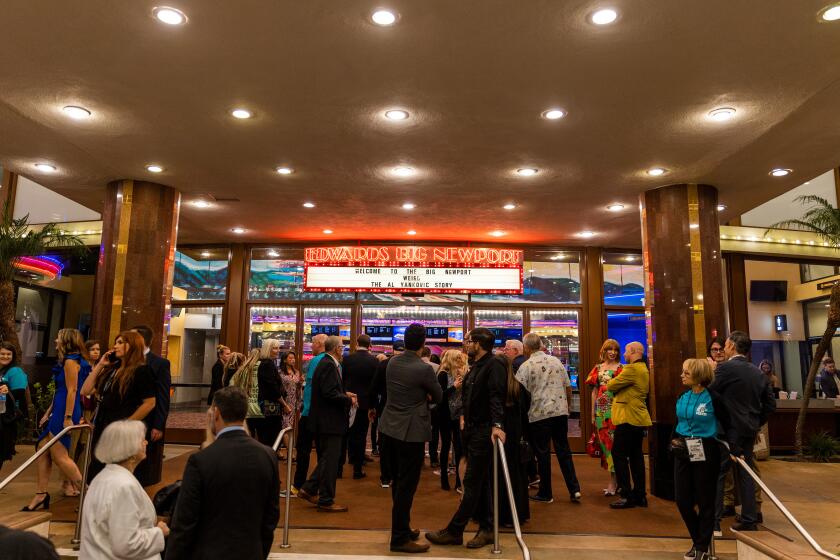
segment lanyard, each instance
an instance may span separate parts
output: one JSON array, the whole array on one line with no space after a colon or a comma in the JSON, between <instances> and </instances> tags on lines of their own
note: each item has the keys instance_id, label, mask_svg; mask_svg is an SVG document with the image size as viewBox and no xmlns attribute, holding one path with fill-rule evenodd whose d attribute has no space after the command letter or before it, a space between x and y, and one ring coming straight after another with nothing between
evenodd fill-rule
<instances>
[{"instance_id":1,"label":"lanyard","mask_svg":"<svg viewBox=\"0 0 840 560\"><path fill-rule=\"evenodd\" d=\"M689 437L694 437L693 430L694 419L696 416L696 409L699 402L705 391L697 394L692 405L687 404L691 401L691 396L694 396L696 394L691 391L691 395L685 399L686 403L684 411L684 415L689 429ZM691 416L688 415L689 407L691 410Z\"/></svg>"}]
</instances>

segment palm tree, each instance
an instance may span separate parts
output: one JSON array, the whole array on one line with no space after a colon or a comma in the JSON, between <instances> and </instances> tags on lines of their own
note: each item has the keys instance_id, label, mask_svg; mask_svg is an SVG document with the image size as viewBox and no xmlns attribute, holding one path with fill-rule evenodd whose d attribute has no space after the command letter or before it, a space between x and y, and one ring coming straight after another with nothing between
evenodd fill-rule
<instances>
[{"instance_id":1,"label":"palm tree","mask_svg":"<svg viewBox=\"0 0 840 560\"><path fill-rule=\"evenodd\" d=\"M11 205L8 199L3 206L2 219L0 219L0 339L14 344L20 356L20 347L15 322L14 287L13 282L17 263L23 257L40 255L50 248L69 247L79 251L83 250L84 244L78 236L62 232L55 223L47 223L37 231L30 227L28 214L21 218L14 218Z\"/></svg>"},{"instance_id":2,"label":"palm tree","mask_svg":"<svg viewBox=\"0 0 840 560\"><path fill-rule=\"evenodd\" d=\"M811 206L800 219L787 220L776 223L770 227L799 230L815 233L825 242L836 249L840 248L840 209L834 208L829 201L821 197L813 195L796 197L795 201ZM795 448L797 455L801 458L803 451L803 433L808 404L815 385L815 379L823 358L840 324L840 284L835 284L832 289L830 299L827 323L826 328L818 345L809 370L805 385L803 399L800 409L795 429Z\"/></svg>"}]
</instances>

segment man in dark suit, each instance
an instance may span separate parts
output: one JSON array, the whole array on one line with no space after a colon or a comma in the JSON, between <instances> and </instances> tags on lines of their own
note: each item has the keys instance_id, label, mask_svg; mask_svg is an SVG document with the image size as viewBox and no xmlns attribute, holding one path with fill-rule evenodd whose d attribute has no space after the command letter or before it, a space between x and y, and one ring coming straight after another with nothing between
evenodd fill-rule
<instances>
[{"instance_id":1,"label":"man in dark suit","mask_svg":"<svg viewBox=\"0 0 840 560\"><path fill-rule=\"evenodd\" d=\"M153 338L153 332L151 328L145 325L139 325L131 329L141 335L144 339L146 362L153 374L155 387L155 408L149 415L146 422L149 429L148 435L147 458L135 468L135 475L144 487L158 483L161 479L164 445L164 438L166 423L170 407L170 390L171 384L170 361L152 352L150 348Z\"/></svg>"},{"instance_id":2,"label":"man in dark suit","mask_svg":"<svg viewBox=\"0 0 840 560\"><path fill-rule=\"evenodd\" d=\"M356 394L358 398L358 411L349 430L347 447L349 463L353 465L353 479L359 479L365 476L363 469L367 436L369 425L368 411L370 407L368 393L380 362L369 351L371 341L369 335L363 334L357 338L357 351L344 359L342 365L345 390Z\"/></svg>"},{"instance_id":3,"label":"man in dark suit","mask_svg":"<svg viewBox=\"0 0 840 560\"><path fill-rule=\"evenodd\" d=\"M420 354L425 343L426 331L423 325L415 323L407 327L404 340L406 352L389 360L386 376L388 398L380 422L380 430L385 444L383 448L388 454L393 477L391 488L392 498L392 526L390 544L390 551L415 553L428 551L429 545L411 542L420 535L413 532L410 526L410 512L423 465L425 444L432 436L429 402L441 402L442 389L437 380L432 366L422 360Z\"/></svg>"},{"instance_id":4,"label":"man in dark suit","mask_svg":"<svg viewBox=\"0 0 840 560\"><path fill-rule=\"evenodd\" d=\"M393 343L393 355L380 363L373 381L369 390L369 419L376 419L376 429L379 429L379 422L387 402L387 390L386 377L387 367L391 359L401 354L405 349L404 341L397 341ZM386 489L390 487L392 476L389 455L382 450L383 442L381 436L379 444L380 452L380 486Z\"/></svg>"},{"instance_id":5,"label":"man in dark suit","mask_svg":"<svg viewBox=\"0 0 840 560\"><path fill-rule=\"evenodd\" d=\"M235 559L262 560L268 556L279 517L279 483L278 460L272 449L259 443L246 432L244 427L249 398L242 389L237 387L225 387L215 392L213 404L208 411L211 432L215 435L215 441L206 448L190 457L185 469L167 543L166 560L228 560Z\"/></svg>"},{"instance_id":6,"label":"man in dark suit","mask_svg":"<svg viewBox=\"0 0 840 560\"><path fill-rule=\"evenodd\" d=\"M822 392L825 398L837 398L840 393L840 379L833 358L827 356L822 361L822 368L819 385L817 390Z\"/></svg>"},{"instance_id":7,"label":"man in dark suit","mask_svg":"<svg viewBox=\"0 0 840 560\"><path fill-rule=\"evenodd\" d=\"M322 358L313 375L308 426L318 440L317 450L318 462L315 469L310 477L299 490L298 496L316 505L320 511L331 512L347 512L348 508L335 503L336 481L340 464L340 458L343 438L348 429L350 407L357 404L356 395L345 391L342 379L341 361L343 353L343 346L340 336L331 336L326 339L325 348L326 355Z\"/></svg>"},{"instance_id":8,"label":"man in dark suit","mask_svg":"<svg viewBox=\"0 0 840 560\"><path fill-rule=\"evenodd\" d=\"M733 331L727 339L724 348L725 361L719 364L715 371L715 378L709 389L717 392L727 408L730 419L730 426L725 436L730 448L730 455L742 457L752 468L754 464L753 447L757 433L775 409L776 405L770 381L756 366L748 361L746 357L751 348L751 341L748 335L741 331ZM755 485L753 479L739 466L737 470L737 488L742 507L740 521L731 527L740 531L752 531L757 530L758 514L755 496ZM726 469L723 469L719 486L723 484Z\"/></svg>"}]
</instances>

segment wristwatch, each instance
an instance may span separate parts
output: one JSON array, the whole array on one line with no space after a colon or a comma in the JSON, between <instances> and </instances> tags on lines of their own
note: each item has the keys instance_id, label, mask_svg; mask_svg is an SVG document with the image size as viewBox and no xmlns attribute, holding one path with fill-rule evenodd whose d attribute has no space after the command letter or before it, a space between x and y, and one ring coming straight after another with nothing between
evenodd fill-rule
<instances>
[{"instance_id":1,"label":"wristwatch","mask_svg":"<svg viewBox=\"0 0 840 560\"><path fill-rule=\"evenodd\" d=\"M495 428L502 430L504 429L504 428L503 424L496 422L497 423L493 423L492 427Z\"/></svg>"}]
</instances>

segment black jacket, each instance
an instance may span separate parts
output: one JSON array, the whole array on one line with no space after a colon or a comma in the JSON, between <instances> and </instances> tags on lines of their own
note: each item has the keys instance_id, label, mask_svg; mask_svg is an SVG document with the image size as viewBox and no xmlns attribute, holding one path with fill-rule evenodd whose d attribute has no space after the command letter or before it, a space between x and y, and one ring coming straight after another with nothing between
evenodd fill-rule
<instances>
[{"instance_id":1,"label":"black jacket","mask_svg":"<svg viewBox=\"0 0 840 560\"><path fill-rule=\"evenodd\" d=\"M493 424L504 425L507 373L507 363L505 357L496 357L489 353L473 364L464 381L463 390L463 398L465 429L487 427Z\"/></svg>"},{"instance_id":2,"label":"black jacket","mask_svg":"<svg viewBox=\"0 0 840 560\"><path fill-rule=\"evenodd\" d=\"M369 395L370 388L375 376L380 362L366 349L359 349L354 353L347 356L342 363L342 370L345 390L357 394L359 401L359 407L360 411L367 411L370 407L371 409Z\"/></svg>"},{"instance_id":3,"label":"black jacket","mask_svg":"<svg viewBox=\"0 0 840 560\"><path fill-rule=\"evenodd\" d=\"M373 380L370 386L368 394L368 404L370 408L374 408L378 417L381 417L387 400L387 387L386 378L387 366L393 356L379 363Z\"/></svg>"},{"instance_id":4,"label":"black jacket","mask_svg":"<svg viewBox=\"0 0 840 560\"><path fill-rule=\"evenodd\" d=\"M162 431L165 429L166 423L170 408L170 393L171 381L170 364L169 360L150 352L146 356L146 363L151 370L155 386L155 407L149 416L148 424L150 428Z\"/></svg>"},{"instance_id":5,"label":"black jacket","mask_svg":"<svg viewBox=\"0 0 840 560\"><path fill-rule=\"evenodd\" d=\"M239 430L223 434L207 448L191 456L187 463L171 524L171 533L167 541L166 560L262 560L268 556L279 517L279 482L278 461L275 453L249 436L245 431Z\"/></svg>"},{"instance_id":6,"label":"black jacket","mask_svg":"<svg viewBox=\"0 0 840 560\"><path fill-rule=\"evenodd\" d=\"M271 359L264 359L259 362L258 371L258 399L261 403L265 401L274 403L278 402L285 397L285 392L279 378L279 374L275 362Z\"/></svg>"},{"instance_id":7,"label":"black jacket","mask_svg":"<svg viewBox=\"0 0 840 560\"><path fill-rule=\"evenodd\" d=\"M222 381L225 370L225 368L221 360L217 360L211 370L211 384L207 402L208 406L213 404L212 403L213 396L215 392L223 387Z\"/></svg>"},{"instance_id":8,"label":"black jacket","mask_svg":"<svg viewBox=\"0 0 840 560\"><path fill-rule=\"evenodd\" d=\"M326 355L320 361L313 375L310 409L308 419L307 426L314 434L344 435L348 429L349 420L350 398L346 395L341 376L331 355Z\"/></svg>"},{"instance_id":9,"label":"black jacket","mask_svg":"<svg viewBox=\"0 0 840 560\"><path fill-rule=\"evenodd\" d=\"M821 376L819 389L823 392L826 398L836 398L840 392L835 381L835 375L840 375L836 373L833 375L823 371Z\"/></svg>"},{"instance_id":10,"label":"black jacket","mask_svg":"<svg viewBox=\"0 0 840 560\"><path fill-rule=\"evenodd\" d=\"M762 425L766 423L771 413L775 411L776 404L769 380L754 364L739 356L718 365L715 372L715 378L709 389L720 396L728 413L730 425L726 437L731 446L736 446L732 452L737 452L738 440L755 438Z\"/></svg>"}]
</instances>

